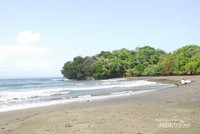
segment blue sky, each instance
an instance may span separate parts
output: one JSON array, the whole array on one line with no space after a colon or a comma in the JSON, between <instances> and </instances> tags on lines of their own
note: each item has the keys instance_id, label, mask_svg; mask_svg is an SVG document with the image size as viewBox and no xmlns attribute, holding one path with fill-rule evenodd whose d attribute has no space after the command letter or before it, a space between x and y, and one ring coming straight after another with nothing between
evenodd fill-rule
<instances>
[{"instance_id":1,"label":"blue sky","mask_svg":"<svg viewBox=\"0 0 200 134\"><path fill-rule=\"evenodd\" d=\"M165 1L157 0L122 0L67 0L0 0L0 78L25 77L38 77L61 76L60 71L64 63L74 57L79 55L83 56L96 54L103 50L108 50L110 51L122 48L134 49L139 46L149 45L155 48L159 48L169 52L188 44L200 44L200 0L169 0Z\"/></svg>"}]
</instances>

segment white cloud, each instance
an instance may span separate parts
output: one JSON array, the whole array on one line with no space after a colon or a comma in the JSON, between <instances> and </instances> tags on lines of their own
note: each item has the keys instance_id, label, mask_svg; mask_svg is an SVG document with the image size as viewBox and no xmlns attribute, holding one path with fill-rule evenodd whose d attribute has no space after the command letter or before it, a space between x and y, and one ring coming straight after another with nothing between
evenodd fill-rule
<instances>
[{"instance_id":1,"label":"white cloud","mask_svg":"<svg viewBox=\"0 0 200 134\"><path fill-rule=\"evenodd\" d=\"M46 71L50 66L50 64L46 62L46 59L42 57L46 56L45 55L49 50L50 49L26 45L14 45L12 46L0 46L0 70L2 70L0 76L0 77L4 76L15 75L21 76L32 73L32 75L36 74L38 71L38 75L39 75ZM18 71L18 75L17 73Z\"/></svg>"},{"instance_id":2,"label":"white cloud","mask_svg":"<svg viewBox=\"0 0 200 134\"><path fill-rule=\"evenodd\" d=\"M41 37L39 33L32 33L29 31L23 31L25 32L21 32L17 38L18 41L23 44L13 45L0 45L0 66L3 63L8 63L8 60L11 59L14 61L16 61L18 57L23 58L29 58L31 56L35 56L44 54L48 52L49 52L49 50L48 48L40 47L35 46L30 44L31 43L38 41ZM23 45L25 44L29 44L30 45Z\"/></svg>"},{"instance_id":3,"label":"white cloud","mask_svg":"<svg viewBox=\"0 0 200 134\"><path fill-rule=\"evenodd\" d=\"M42 47L38 47L31 45L0 45L0 78L9 77L13 77L11 76L17 77L30 76L39 75L37 76L43 75L44 72L49 70L50 69L52 65L51 64L48 60L47 56L49 51L51 51L47 48Z\"/></svg>"},{"instance_id":4,"label":"white cloud","mask_svg":"<svg viewBox=\"0 0 200 134\"><path fill-rule=\"evenodd\" d=\"M5 45L1 45L0 43L0 78L9 77L18 77L45 76L49 76L53 74L57 74L55 72L55 66L54 61L53 61L49 58L48 57L50 53L50 49L42 46L36 46L32 44L29 44L37 41L41 38L38 33L34 34L28 31L24 32L22 32L17 39L22 44Z\"/></svg>"},{"instance_id":5,"label":"white cloud","mask_svg":"<svg viewBox=\"0 0 200 134\"><path fill-rule=\"evenodd\" d=\"M51 67L50 63L45 62L41 62L26 60L22 60L20 61L13 66L16 68L26 68L30 69L41 68L39 69L43 68L47 68Z\"/></svg>"},{"instance_id":6,"label":"white cloud","mask_svg":"<svg viewBox=\"0 0 200 134\"><path fill-rule=\"evenodd\" d=\"M22 44L29 44L34 43L40 40L41 38L40 34L38 33L31 33L31 31L24 31L20 33L17 38L17 41Z\"/></svg>"},{"instance_id":7,"label":"white cloud","mask_svg":"<svg viewBox=\"0 0 200 134\"><path fill-rule=\"evenodd\" d=\"M33 33L30 31L25 31L18 34L17 41L21 44L15 45L0 45L0 67L4 66L4 67L8 66L7 67L16 63L22 59L31 59L31 57L37 57L43 55L48 52L49 52L49 49L44 47L38 47L30 44L39 41L41 37L39 33Z\"/></svg>"},{"instance_id":8,"label":"white cloud","mask_svg":"<svg viewBox=\"0 0 200 134\"><path fill-rule=\"evenodd\" d=\"M13 60L17 58L18 57L22 57L27 58L31 56L35 56L44 54L50 51L49 50L48 48L38 47L33 46L29 45L0 45L0 64L4 62L7 62L5 61L11 59Z\"/></svg>"}]
</instances>

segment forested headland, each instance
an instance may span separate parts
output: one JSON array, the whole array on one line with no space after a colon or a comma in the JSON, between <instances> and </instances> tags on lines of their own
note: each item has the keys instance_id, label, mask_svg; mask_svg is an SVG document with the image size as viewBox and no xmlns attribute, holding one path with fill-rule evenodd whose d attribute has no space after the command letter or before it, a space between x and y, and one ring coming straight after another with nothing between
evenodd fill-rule
<instances>
[{"instance_id":1,"label":"forested headland","mask_svg":"<svg viewBox=\"0 0 200 134\"><path fill-rule=\"evenodd\" d=\"M78 56L73 59L73 61L69 61L65 63L61 71L64 77L71 79L83 80L88 79L102 79L122 77L139 76L150 76L173 75L193 75L200 74L200 46L196 45L187 45L172 52L168 53L160 49L156 49L149 46L139 47L134 50L129 50L124 48L119 50L111 51L113 52L107 51L103 51L96 55L90 57L88 56L84 57Z\"/></svg>"}]
</instances>

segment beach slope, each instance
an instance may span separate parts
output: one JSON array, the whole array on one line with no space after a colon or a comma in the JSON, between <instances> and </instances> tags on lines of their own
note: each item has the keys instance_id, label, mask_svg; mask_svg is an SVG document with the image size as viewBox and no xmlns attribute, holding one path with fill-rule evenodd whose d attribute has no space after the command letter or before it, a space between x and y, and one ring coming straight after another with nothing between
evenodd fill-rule
<instances>
[{"instance_id":1,"label":"beach slope","mask_svg":"<svg viewBox=\"0 0 200 134\"><path fill-rule=\"evenodd\" d=\"M39 108L17 111L2 113L0 113L0 134L134 134L138 132L145 134L194 134L198 134L200 130L200 76L188 76L183 78L193 81L190 84L172 88L135 95L111 99L102 101L98 101L83 103L79 103L64 105ZM184 77L176 76L172 77L147 77L147 79L156 80L166 79L175 81L180 80Z\"/></svg>"}]
</instances>

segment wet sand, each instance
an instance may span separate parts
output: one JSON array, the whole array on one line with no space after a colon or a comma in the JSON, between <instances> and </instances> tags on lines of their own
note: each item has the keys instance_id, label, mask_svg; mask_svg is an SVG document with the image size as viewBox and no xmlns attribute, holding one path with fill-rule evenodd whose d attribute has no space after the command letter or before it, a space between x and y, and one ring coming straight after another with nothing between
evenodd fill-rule
<instances>
[{"instance_id":1,"label":"wet sand","mask_svg":"<svg viewBox=\"0 0 200 134\"><path fill-rule=\"evenodd\" d=\"M0 113L0 134L134 134L137 132L144 134L198 134L200 131L200 76L169 76L167 77L145 77L145 79L156 80L166 79L175 81L184 78L192 80L191 84L181 86L167 89L135 95L117 98L101 101L93 101L82 103L77 103L64 105L54 106L9 112L4 113ZM138 79L137 77L132 79Z\"/></svg>"}]
</instances>

